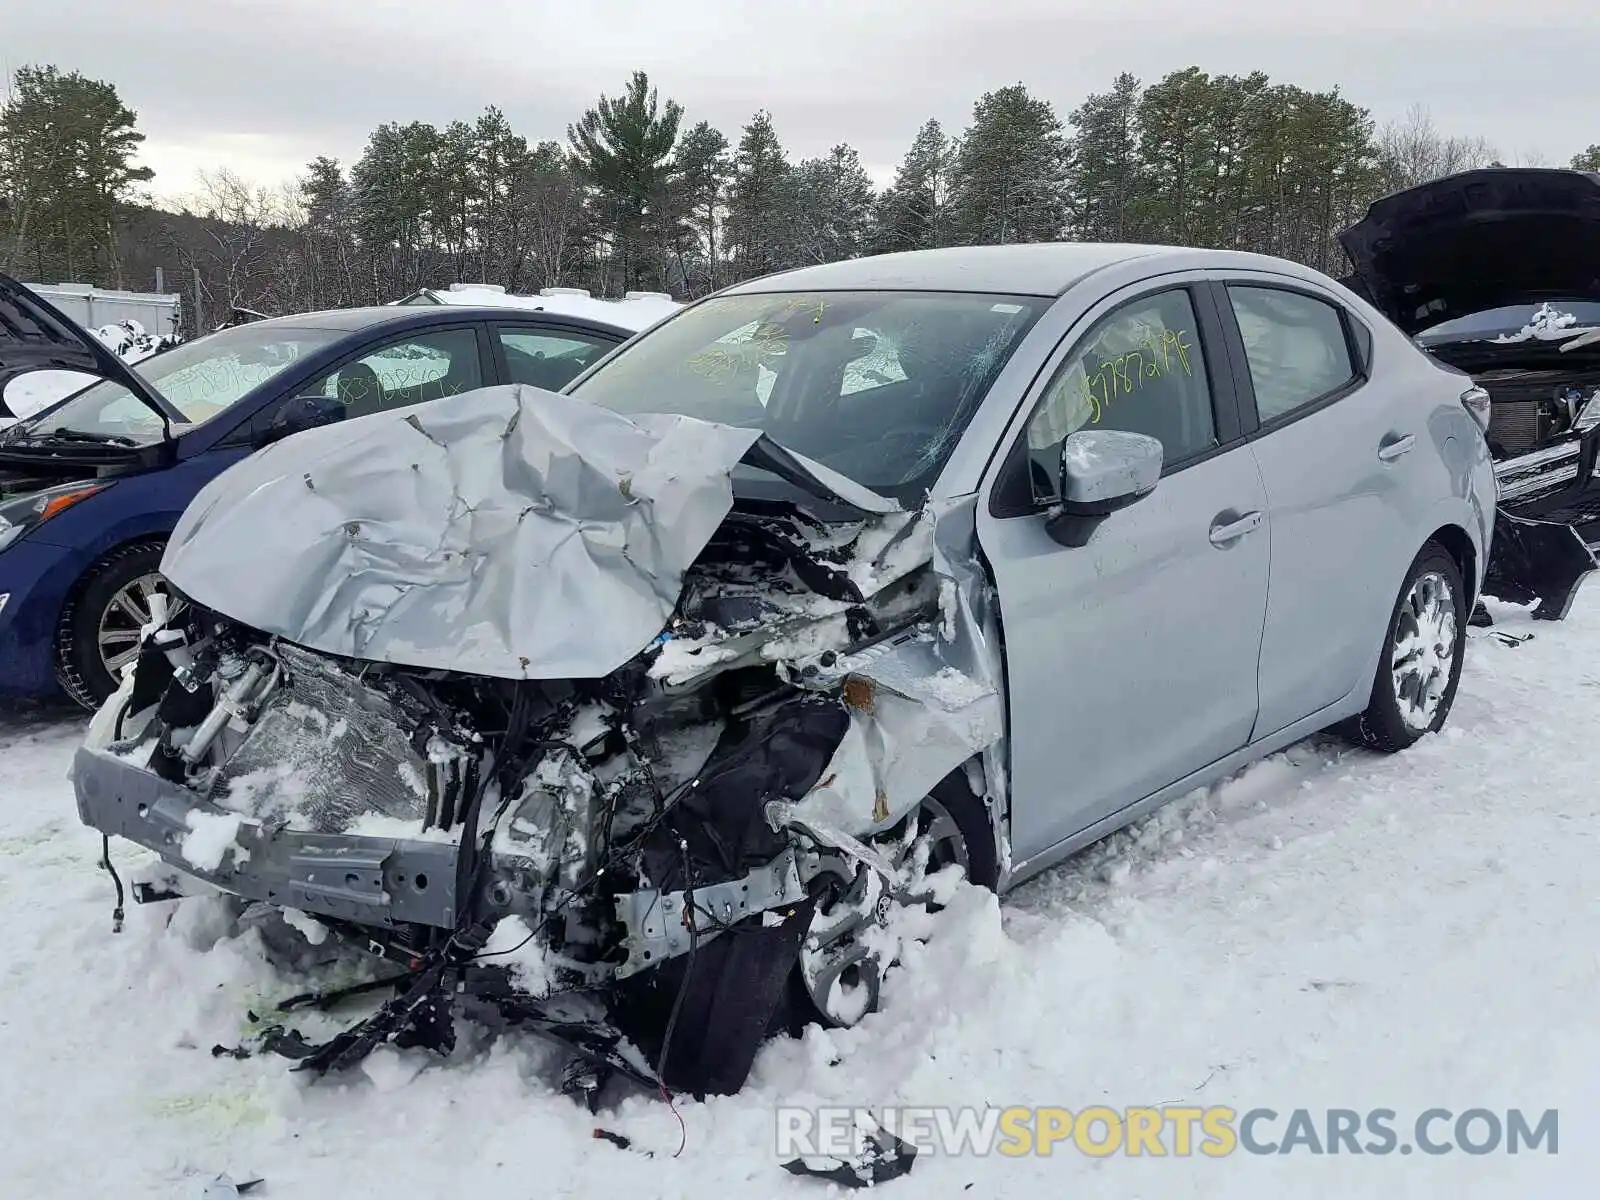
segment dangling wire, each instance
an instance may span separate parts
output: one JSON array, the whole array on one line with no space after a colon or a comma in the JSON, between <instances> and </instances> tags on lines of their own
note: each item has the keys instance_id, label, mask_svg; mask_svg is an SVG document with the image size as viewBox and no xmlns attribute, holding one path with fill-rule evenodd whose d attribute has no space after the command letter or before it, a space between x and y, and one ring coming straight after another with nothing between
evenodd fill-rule
<instances>
[{"instance_id":1,"label":"dangling wire","mask_svg":"<svg viewBox=\"0 0 1600 1200\"><path fill-rule=\"evenodd\" d=\"M122 933L125 915L124 907L125 897L122 881L109 859L109 835L102 833L102 856L99 865L109 873L115 886L116 900L112 915L113 923L113 933Z\"/></svg>"}]
</instances>

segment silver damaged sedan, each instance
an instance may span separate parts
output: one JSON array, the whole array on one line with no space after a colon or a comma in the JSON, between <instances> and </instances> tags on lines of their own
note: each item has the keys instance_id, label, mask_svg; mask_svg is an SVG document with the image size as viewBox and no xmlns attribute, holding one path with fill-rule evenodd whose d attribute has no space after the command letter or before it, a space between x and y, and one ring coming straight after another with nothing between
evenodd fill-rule
<instances>
[{"instance_id":1,"label":"silver damaged sedan","mask_svg":"<svg viewBox=\"0 0 1600 1200\"><path fill-rule=\"evenodd\" d=\"M939 250L824 265L742 284L690 306L593 367L559 395L523 386L484 389L304 432L242 462L204 489L175 530L162 566L177 599L146 631L140 655L76 756L73 782L84 823L157 852L163 866L133 884L145 902L218 889L256 919L316 922L372 959L370 990L388 997L330 1041L295 1030L293 1004L238 1053L280 1052L314 1073L341 1069L385 1041L451 1051L459 1017L534 1030L572 1048L565 1085L593 1100L610 1079L710 1094L740 1089L763 1040L813 1021L852 1026L874 1010L904 948L961 879L1004 891L1176 796L1324 728L1390 753L1441 727L1458 688L1466 626L1483 580L1496 501L1484 393L1416 347L1374 308L1322 274L1270 257L1149 246L1065 244Z\"/></svg>"}]
</instances>

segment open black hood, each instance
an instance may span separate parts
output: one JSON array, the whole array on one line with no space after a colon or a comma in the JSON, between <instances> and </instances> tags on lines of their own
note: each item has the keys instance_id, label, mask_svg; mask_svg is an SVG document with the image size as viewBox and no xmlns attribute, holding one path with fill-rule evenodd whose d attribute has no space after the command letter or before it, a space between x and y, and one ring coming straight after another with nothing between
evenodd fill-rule
<instances>
[{"instance_id":1,"label":"open black hood","mask_svg":"<svg viewBox=\"0 0 1600 1200\"><path fill-rule=\"evenodd\" d=\"M0 273L0 417L15 416L4 403L4 389L14 378L38 370L61 370L88 373L123 385L162 419L169 436L171 422L183 419L157 393L112 351L91 334L18 281Z\"/></svg>"},{"instance_id":2,"label":"open black hood","mask_svg":"<svg viewBox=\"0 0 1600 1200\"><path fill-rule=\"evenodd\" d=\"M1362 221L1338 235L1355 271L1345 282L1367 297L1409 335L1445 321L1496 307L1553 300L1600 300L1600 174L1559 169L1487 168L1460 173L1387 196L1373 203Z\"/></svg>"}]
</instances>

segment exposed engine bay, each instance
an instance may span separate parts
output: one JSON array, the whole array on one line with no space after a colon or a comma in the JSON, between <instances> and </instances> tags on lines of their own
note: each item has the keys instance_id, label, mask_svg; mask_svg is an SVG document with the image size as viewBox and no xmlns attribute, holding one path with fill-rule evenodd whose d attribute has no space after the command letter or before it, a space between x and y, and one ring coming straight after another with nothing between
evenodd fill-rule
<instances>
[{"instance_id":1,"label":"exposed engine bay","mask_svg":"<svg viewBox=\"0 0 1600 1200\"><path fill-rule=\"evenodd\" d=\"M593 676L512 678L334 653L227 616L174 571L182 600L147 629L136 669L97 717L74 772L84 822L154 849L173 870L145 899L183 892L190 880L306 917L401 967L386 979L397 998L322 1046L275 1026L261 1042L316 1072L348 1066L383 1041L451 1049L455 1017L472 1015L553 1035L577 1052L579 1087L592 1091L609 1073L696 1093L737 1091L766 1036L810 1019L850 1026L871 1010L917 914L939 904L964 873L992 884L1004 855L997 751L1003 728L980 573L946 556L937 537L971 512L874 512L819 520L802 501L733 502L731 491L708 540L692 553L664 628L618 667ZM542 392L503 388L524 420L543 413ZM724 456L706 476L726 489L733 461ZM586 419L603 425L627 420L595 409ZM313 602L307 626L329 624ZM695 474L679 464L673 486Z\"/></svg>"},{"instance_id":2,"label":"exposed engine bay","mask_svg":"<svg viewBox=\"0 0 1600 1200\"><path fill-rule=\"evenodd\" d=\"M1593 368L1571 370L1529 369L1509 367L1480 371L1473 380L1488 392L1492 401L1491 422L1486 437L1497 460L1542 449L1562 437L1572 434L1582 411L1600 391L1600 374Z\"/></svg>"}]
</instances>

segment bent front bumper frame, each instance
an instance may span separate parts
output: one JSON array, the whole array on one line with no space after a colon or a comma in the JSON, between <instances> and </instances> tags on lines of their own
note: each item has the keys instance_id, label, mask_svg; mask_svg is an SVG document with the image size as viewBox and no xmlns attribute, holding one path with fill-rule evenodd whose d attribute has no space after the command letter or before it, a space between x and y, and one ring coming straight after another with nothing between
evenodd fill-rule
<instances>
[{"instance_id":1,"label":"bent front bumper frame","mask_svg":"<svg viewBox=\"0 0 1600 1200\"><path fill-rule=\"evenodd\" d=\"M333 919L390 929L407 923L452 929L457 915L456 879L457 847L450 843L296 831L241 818L234 840L215 869L201 869L184 856L183 843L192 830L191 815L231 820L238 816L201 800L195 793L108 751L84 746L76 752L72 772L78 812L83 823L103 833L123 837L154 852L176 869L238 896Z\"/></svg>"},{"instance_id":2,"label":"bent front bumper frame","mask_svg":"<svg viewBox=\"0 0 1600 1200\"><path fill-rule=\"evenodd\" d=\"M243 818L208 803L191 791L107 750L84 746L75 755L72 775L80 820L101 833L125 838L158 854L170 867L240 897L359 925L392 929L409 923L451 930L458 924L458 847L446 842L299 831ZM647 889L618 895L613 899L628 958L615 972L619 979L690 951L696 941L710 941L729 925L754 914L798 903L806 894L792 847L740 877L698 886L693 892ZM182 848L196 817L239 821L234 838L214 870L197 866L186 857Z\"/></svg>"}]
</instances>

